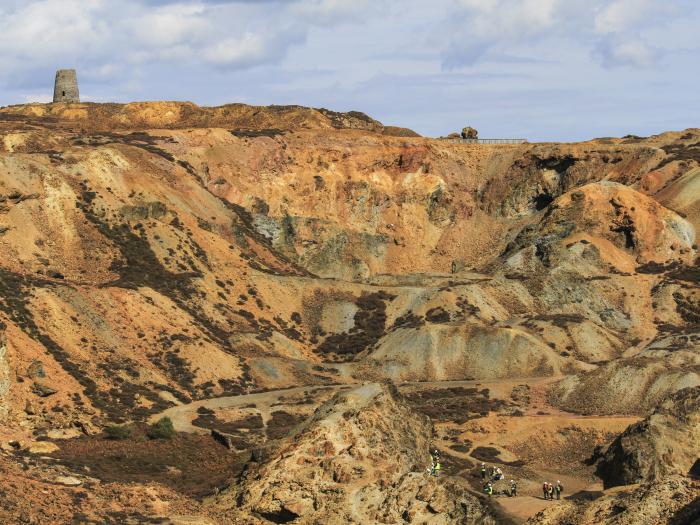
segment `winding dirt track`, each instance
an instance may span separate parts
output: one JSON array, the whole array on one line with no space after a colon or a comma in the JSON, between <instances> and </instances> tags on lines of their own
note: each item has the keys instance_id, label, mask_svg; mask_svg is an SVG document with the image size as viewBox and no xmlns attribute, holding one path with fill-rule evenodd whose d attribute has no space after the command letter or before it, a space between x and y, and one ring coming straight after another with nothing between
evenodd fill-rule
<instances>
[{"instance_id":1,"label":"winding dirt track","mask_svg":"<svg viewBox=\"0 0 700 525\"><path fill-rule=\"evenodd\" d=\"M194 433L206 433L208 430L192 425L192 421L197 417L197 410L202 407L213 410L242 407L246 405L255 404L266 425L270 417L270 405L279 401L280 396L299 394L306 392L326 390L339 390L358 387L364 383L346 383L333 385L296 387L234 396L228 396L195 401L187 404L177 405L151 417L149 422L154 422L163 417L169 417L172 421L176 431ZM488 380L450 381L422 382L408 382L397 385L401 390L418 390L459 386L480 386L493 389L508 387L518 384L527 384L546 383L561 379L560 377L537 377L533 378L524 378Z\"/></svg>"}]
</instances>

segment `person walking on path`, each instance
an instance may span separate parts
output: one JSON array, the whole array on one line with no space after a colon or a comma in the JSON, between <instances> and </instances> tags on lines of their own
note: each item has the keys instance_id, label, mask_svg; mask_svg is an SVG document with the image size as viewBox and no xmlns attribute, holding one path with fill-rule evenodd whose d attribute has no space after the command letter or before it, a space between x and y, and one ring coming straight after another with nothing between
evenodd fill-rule
<instances>
[{"instance_id":1,"label":"person walking on path","mask_svg":"<svg viewBox=\"0 0 700 525\"><path fill-rule=\"evenodd\" d=\"M513 497L517 496L517 485L515 481L514 480L510 480L510 496Z\"/></svg>"},{"instance_id":2,"label":"person walking on path","mask_svg":"<svg viewBox=\"0 0 700 525\"><path fill-rule=\"evenodd\" d=\"M548 498L548 484L545 480L543 483L542 489L543 487L543 499L547 500Z\"/></svg>"},{"instance_id":3,"label":"person walking on path","mask_svg":"<svg viewBox=\"0 0 700 525\"><path fill-rule=\"evenodd\" d=\"M486 479L486 467L484 463L482 461L481 466L481 479L484 480Z\"/></svg>"},{"instance_id":4,"label":"person walking on path","mask_svg":"<svg viewBox=\"0 0 700 525\"><path fill-rule=\"evenodd\" d=\"M548 490L548 496L550 500L553 500L554 498L554 487L552 483L548 483L548 487L547 492Z\"/></svg>"},{"instance_id":5,"label":"person walking on path","mask_svg":"<svg viewBox=\"0 0 700 525\"><path fill-rule=\"evenodd\" d=\"M555 488L556 495L556 499L559 500L561 499L561 493L563 490L563 486L559 480L558 479Z\"/></svg>"}]
</instances>

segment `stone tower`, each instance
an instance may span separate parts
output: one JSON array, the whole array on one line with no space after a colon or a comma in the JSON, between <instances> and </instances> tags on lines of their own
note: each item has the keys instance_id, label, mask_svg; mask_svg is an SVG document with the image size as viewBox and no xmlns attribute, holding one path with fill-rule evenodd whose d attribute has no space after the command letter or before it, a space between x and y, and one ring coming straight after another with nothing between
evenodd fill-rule
<instances>
[{"instance_id":1,"label":"stone tower","mask_svg":"<svg viewBox=\"0 0 700 525\"><path fill-rule=\"evenodd\" d=\"M76 103L80 102L78 84L76 71L73 69L66 69L56 71L54 94L53 101L54 103L61 102Z\"/></svg>"}]
</instances>

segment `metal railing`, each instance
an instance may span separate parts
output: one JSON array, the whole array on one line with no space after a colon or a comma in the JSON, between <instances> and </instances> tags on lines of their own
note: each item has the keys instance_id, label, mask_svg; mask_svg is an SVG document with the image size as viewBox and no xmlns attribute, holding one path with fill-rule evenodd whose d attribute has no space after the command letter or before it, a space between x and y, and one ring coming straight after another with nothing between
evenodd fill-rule
<instances>
[{"instance_id":1,"label":"metal railing","mask_svg":"<svg viewBox=\"0 0 700 525\"><path fill-rule=\"evenodd\" d=\"M523 144L528 142L527 139L473 139L453 138L448 140L453 143L472 144Z\"/></svg>"}]
</instances>

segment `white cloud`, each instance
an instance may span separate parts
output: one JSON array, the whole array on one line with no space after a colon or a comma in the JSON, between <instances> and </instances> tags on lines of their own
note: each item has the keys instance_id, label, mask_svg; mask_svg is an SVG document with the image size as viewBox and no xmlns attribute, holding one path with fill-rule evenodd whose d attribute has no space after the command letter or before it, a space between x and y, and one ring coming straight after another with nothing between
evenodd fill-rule
<instances>
[{"instance_id":1,"label":"white cloud","mask_svg":"<svg viewBox=\"0 0 700 525\"><path fill-rule=\"evenodd\" d=\"M195 0L168 1L112 0L0 0L0 55L5 58L0 63L0 85L21 77L20 83L52 67L77 67L94 72L93 78L109 78L111 71L115 74L131 67L141 67L150 64L194 64L204 62L216 67L238 69L276 63L285 57L290 48L303 42L310 28L319 25L326 27L349 22L357 23L365 12L375 11L385 0L267 0L221 0L217 1Z\"/></svg>"},{"instance_id":2,"label":"white cloud","mask_svg":"<svg viewBox=\"0 0 700 525\"><path fill-rule=\"evenodd\" d=\"M456 67L473 65L490 52L510 53L522 46L533 46L560 41L568 42L575 46L587 46L604 67L630 66L647 67L663 55L660 51L661 46L651 42L644 32L652 28L658 28L679 15L681 8L679 1L661 2L654 0L454 0L456 8L446 23L448 37L443 50L443 67L448 70Z\"/></svg>"},{"instance_id":3,"label":"white cloud","mask_svg":"<svg viewBox=\"0 0 700 525\"><path fill-rule=\"evenodd\" d=\"M203 59L212 64L229 68L242 68L249 67L262 63L269 63L278 61L284 56L289 45L303 41L303 34L286 31L281 34L277 34L272 38L265 38L263 35L249 32L245 33L240 36L230 38L217 42L203 50Z\"/></svg>"},{"instance_id":4,"label":"white cloud","mask_svg":"<svg viewBox=\"0 0 700 525\"><path fill-rule=\"evenodd\" d=\"M627 40L613 39L609 39L601 42L593 54L598 57L602 65L607 68L622 67L626 66L643 68L653 66L658 60L662 54L660 50L652 47L642 40L637 40L631 39Z\"/></svg>"},{"instance_id":5,"label":"white cloud","mask_svg":"<svg viewBox=\"0 0 700 525\"><path fill-rule=\"evenodd\" d=\"M325 25L352 22L361 22L381 11L385 9L387 5L387 0L304 0L295 3L290 7L290 12L303 18L309 22L316 25Z\"/></svg>"},{"instance_id":6,"label":"white cloud","mask_svg":"<svg viewBox=\"0 0 700 525\"><path fill-rule=\"evenodd\" d=\"M653 13L663 9L658 3L651 0L615 0L604 6L596 15L594 20L595 30L600 33L617 33L636 28L641 24L645 22L651 22Z\"/></svg>"},{"instance_id":7,"label":"white cloud","mask_svg":"<svg viewBox=\"0 0 700 525\"><path fill-rule=\"evenodd\" d=\"M27 60L38 60L44 62L65 56L80 53L88 55L95 52L101 42L109 39L109 28L100 15L104 6L100 0L45 0L38 2L31 2L14 9L0 13L0 53L4 56L9 56L16 61Z\"/></svg>"},{"instance_id":8,"label":"white cloud","mask_svg":"<svg viewBox=\"0 0 700 525\"><path fill-rule=\"evenodd\" d=\"M128 21L127 29L131 32L140 44L147 48L158 48L177 45L185 43L193 44L202 41L212 29L212 19L205 6L196 4L174 4L148 11L144 13L140 12L134 19Z\"/></svg>"}]
</instances>

